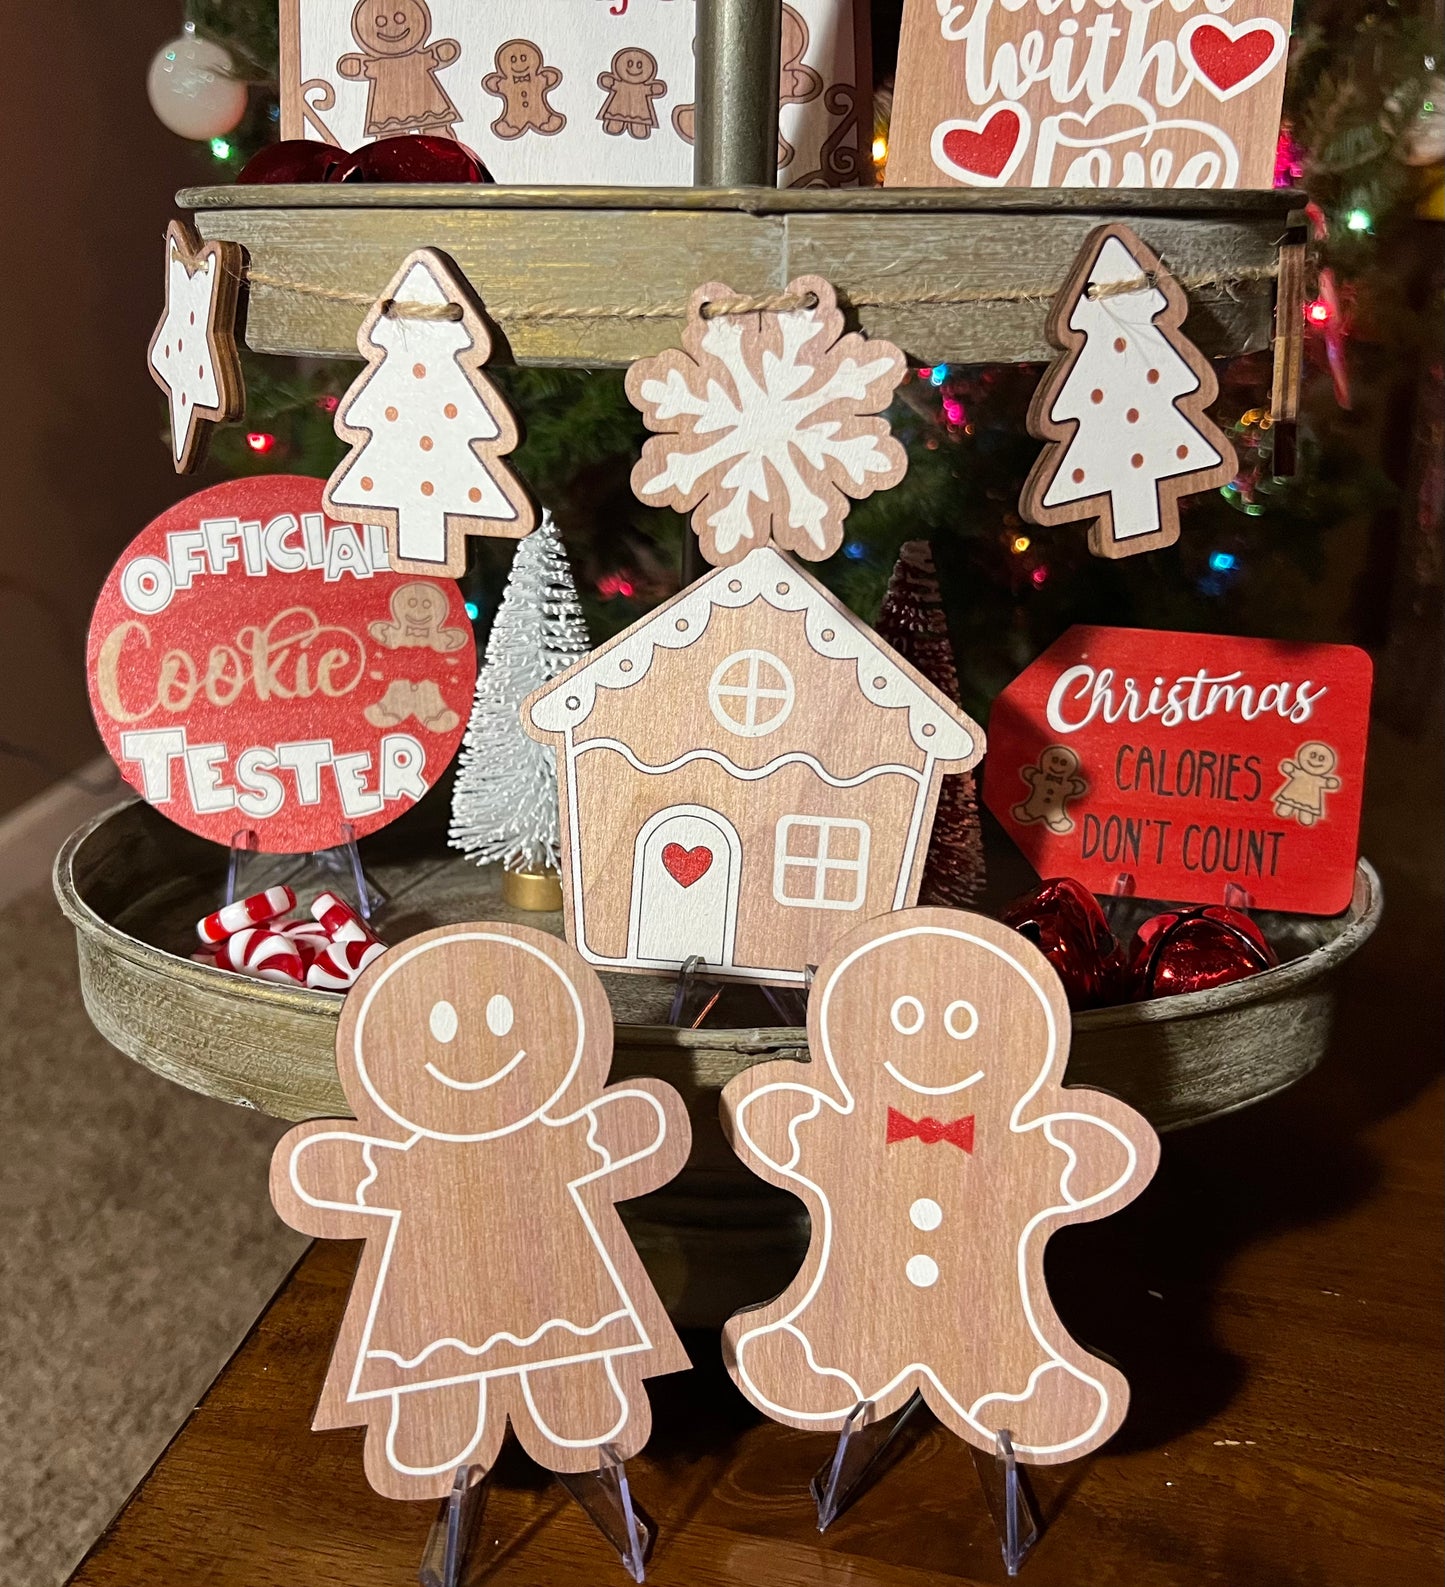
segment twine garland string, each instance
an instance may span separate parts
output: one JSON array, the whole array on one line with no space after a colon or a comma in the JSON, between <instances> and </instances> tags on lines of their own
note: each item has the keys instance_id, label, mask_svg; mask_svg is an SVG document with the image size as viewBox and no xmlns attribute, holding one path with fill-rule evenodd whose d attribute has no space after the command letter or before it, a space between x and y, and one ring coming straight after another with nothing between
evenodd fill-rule
<instances>
[{"instance_id":1,"label":"twine garland string","mask_svg":"<svg viewBox=\"0 0 1445 1587\"><path fill-rule=\"evenodd\" d=\"M970 307L993 305L1052 304L1063 283L1048 288L978 289L947 288L932 292L847 297L846 304L854 308ZM489 311L499 320L567 321L572 320L685 320L688 305L624 307L523 305L507 306L489 305ZM369 309L379 301L375 295L288 279L247 268L239 278L248 285ZM704 307L704 317L791 312L816 306L814 294L775 293L710 300ZM1188 291L1219 289L1234 298L1234 287L1275 280L1278 264L1238 267L1227 271L1174 275L1174 280ZM455 304L425 304L391 299L382 306L387 316L424 320L457 320L461 312ZM1143 275L1088 287L1087 295L1094 300L1155 287L1153 275Z\"/></svg>"}]
</instances>

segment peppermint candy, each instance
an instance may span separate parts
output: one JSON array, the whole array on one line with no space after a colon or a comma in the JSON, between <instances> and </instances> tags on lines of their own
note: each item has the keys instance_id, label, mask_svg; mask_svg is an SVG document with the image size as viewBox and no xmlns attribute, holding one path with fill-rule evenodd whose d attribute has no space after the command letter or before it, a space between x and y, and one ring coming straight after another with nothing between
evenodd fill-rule
<instances>
[{"instance_id":1,"label":"peppermint candy","mask_svg":"<svg viewBox=\"0 0 1445 1587\"><path fill-rule=\"evenodd\" d=\"M306 973L305 984L310 988L318 990L345 991L352 986L365 968L386 951L385 945L374 938L367 940L353 939L335 942L314 960Z\"/></svg>"},{"instance_id":2,"label":"peppermint candy","mask_svg":"<svg viewBox=\"0 0 1445 1587\"><path fill-rule=\"evenodd\" d=\"M300 985L305 983L306 970L295 944L280 932L261 927L249 927L228 937L218 958L218 965L260 979Z\"/></svg>"},{"instance_id":3,"label":"peppermint candy","mask_svg":"<svg viewBox=\"0 0 1445 1587\"><path fill-rule=\"evenodd\" d=\"M289 886L281 885L268 888L262 892L226 905L199 921L196 928L201 941L208 944L218 944L249 927L262 925L286 915L296 906L296 895Z\"/></svg>"}]
</instances>

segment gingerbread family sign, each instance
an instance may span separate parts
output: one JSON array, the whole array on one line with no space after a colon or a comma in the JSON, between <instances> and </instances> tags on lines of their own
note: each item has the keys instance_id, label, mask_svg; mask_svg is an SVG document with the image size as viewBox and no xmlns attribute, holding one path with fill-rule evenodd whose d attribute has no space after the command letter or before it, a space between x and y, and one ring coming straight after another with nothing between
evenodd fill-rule
<instances>
[{"instance_id":1,"label":"gingerbread family sign","mask_svg":"<svg viewBox=\"0 0 1445 1587\"><path fill-rule=\"evenodd\" d=\"M949 1429L991 1453L1007 1429L1019 1460L1045 1465L1079 1458L1108 1440L1125 1417L1129 1389L1121 1372L1075 1343L1052 1308L1044 1275L1044 1246L1058 1228L1108 1216L1139 1195L1158 1165L1158 1139L1141 1115L1104 1093L1062 1086L1072 1025L1063 988L1041 953L1011 929L971 913L915 908L870 919L835 942L818 969L807 1007L810 1062L762 1062L728 1083L722 1101L724 1128L735 1151L754 1173L803 1199L811 1218L811 1240L803 1268L780 1297L734 1316L724 1330L724 1361L742 1393L764 1413L794 1428L837 1431L861 1402L871 1423L897 1410L917 1391Z\"/></svg>"},{"instance_id":2,"label":"gingerbread family sign","mask_svg":"<svg viewBox=\"0 0 1445 1587\"><path fill-rule=\"evenodd\" d=\"M163 814L201 836L277 854L329 848L379 829L417 802L454 757L464 732L477 670L473 635L456 585L392 571L381 530L330 519L323 510L321 481L293 476L258 476L213 487L178 503L140 533L111 571L94 610L87 649L91 704L102 738L128 783Z\"/></svg>"},{"instance_id":3,"label":"gingerbread family sign","mask_svg":"<svg viewBox=\"0 0 1445 1587\"><path fill-rule=\"evenodd\" d=\"M351 150L373 140L414 133L456 138L478 154L497 181L511 183L691 186L695 129L694 0L532 0L526 7L490 0L281 0L282 137L320 139ZM872 117L868 9L862 0L792 0L781 9L779 185L841 186L871 180Z\"/></svg>"},{"instance_id":4,"label":"gingerbread family sign","mask_svg":"<svg viewBox=\"0 0 1445 1587\"><path fill-rule=\"evenodd\" d=\"M1168 188L1271 188L1273 179L1292 8L1291 0L1084 0L1062 7L1045 0L905 0L886 181L897 186Z\"/></svg>"},{"instance_id":5,"label":"gingerbread family sign","mask_svg":"<svg viewBox=\"0 0 1445 1587\"><path fill-rule=\"evenodd\" d=\"M1217 904L1238 888L1255 907L1330 916L1348 907L1354 886L1371 682L1370 658L1355 647L1084 626L1072 628L1005 690L992 708L985 802L1042 876L1073 876L1098 893L1135 892L1145 898Z\"/></svg>"},{"instance_id":6,"label":"gingerbread family sign","mask_svg":"<svg viewBox=\"0 0 1445 1587\"><path fill-rule=\"evenodd\" d=\"M562 940L526 928L482 923L430 930L389 951L363 973L344 1004L337 1039L338 1073L355 1118L310 1121L284 1136L273 1157L270 1194L282 1219L307 1235L366 1242L314 1421L316 1429L366 1426L365 1468L373 1488L390 1498L421 1499L446 1495L460 1466L486 1472L495 1460L509 1421L528 1454L554 1472L596 1471L604 1445L624 1461L643 1447L651 1427L645 1378L687 1368L688 1358L620 1220L615 1203L660 1187L682 1168L691 1141L682 1097L659 1079L643 1078L607 1086L612 1043L611 1012L599 979Z\"/></svg>"}]
</instances>

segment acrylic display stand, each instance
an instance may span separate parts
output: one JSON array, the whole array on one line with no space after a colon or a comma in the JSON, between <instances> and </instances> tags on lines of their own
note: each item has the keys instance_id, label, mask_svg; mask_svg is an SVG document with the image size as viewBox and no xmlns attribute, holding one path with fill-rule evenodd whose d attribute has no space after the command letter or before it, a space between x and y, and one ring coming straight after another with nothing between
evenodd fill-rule
<instances>
[{"instance_id":1,"label":"acrylic display stand","mask_svg":"<svg viewBox=\"0 0 1445 1587\"><path fill-rule=\"evenodd\" d=\"M645 1564L656 1537L655 1527L634 1507L625 1468L611 1445L600 1449L601 1464L597 1473L554 1473L558 1482L568 1491L617 1553L625 1571L637 1583L645 1582ZM474 1479L475 1467L459 1466L451 1489L430 1529L418 1574L420 1587L460 1587L484 1512L489 1475Z\"/></svg>"},{"instance_id":2,"label":"acrylic display stand","mask_svg":"<svg viewBox=\"0 0 1445 1587\"><path fill-rule=\"evenodd\" d=\"M839 1515L881 1472L883 1457L922 1405L921 1396L915 1393L900 1411L880 1421L870 1423L871 1401L860 1401L848 1415L831 1459L814 1475L809 1490L817 1507L819 1532L825 1531ZM998 1431L996 1450L991 1454L975 1449L971 1451L989 1512L997 1530L1008 1575L1015 1576L1041 1534L1034 1505L1007 1430Z\"/></svg>"},{"instance_id":3,"label":"acrylic display stand","mask_svg":"<svg viewBox=\"0 0 1445 1587\"><path fill-rule=\"evenodd\" d=\"M275 880L292 885L304 875L314 876L320 889L331 889L340 883L356 901L358 912L368 923L387 900L387 896L365 872L355 837L348 823L343 825L343 841L339 846L294 857L296 863ZM224 903L229 904L246 893L242 878L246 866L259 858L256 834L249 830L233 834L229 848Z\"/></svg>"}]
</instances>

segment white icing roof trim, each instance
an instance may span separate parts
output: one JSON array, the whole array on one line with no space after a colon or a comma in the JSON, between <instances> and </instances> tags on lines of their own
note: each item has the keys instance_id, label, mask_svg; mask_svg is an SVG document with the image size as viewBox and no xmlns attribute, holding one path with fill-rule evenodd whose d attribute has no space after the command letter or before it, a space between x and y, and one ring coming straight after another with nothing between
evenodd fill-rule
<instances>
[{"instance_id":1,"label":"white icing roof trim","mask_svg":"<svg viewBox=\"0 0 1445 1587\"><path fill-rule=\"evenodd\" d=\"M625 689L639 682L648 673L655 649L684 650L704 634L714 607L740 608L760 598L778 610L805 612L805 632L812 647L826 657L853 660L859 667L859 690L868 701L884 709L907 709L911 738L920 750L942 760L966 760L976 748L972 735L898 667L869 635L844 620L819 592L769 545L755 549L739 562L719 568L681 600L640 625L635 632L556 682L531 711L532 721L542 731L563 732L584 722L593 710L596 688Z\"/></svg>"}]
</instances>

